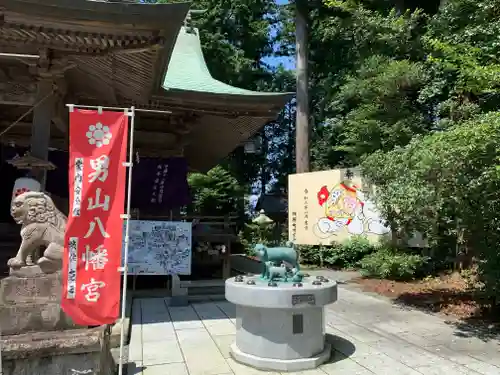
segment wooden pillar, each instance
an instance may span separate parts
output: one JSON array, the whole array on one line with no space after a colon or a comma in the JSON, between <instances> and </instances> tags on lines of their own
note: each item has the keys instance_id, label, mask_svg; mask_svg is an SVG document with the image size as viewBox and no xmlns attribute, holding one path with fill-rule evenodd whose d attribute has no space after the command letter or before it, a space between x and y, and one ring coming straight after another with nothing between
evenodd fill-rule
<instances>
[{"instance_id":1,"label":"wooden pillar","mask_svg":"<svg viewBox=\"0 0 500 375\"><path fill-rule=\"evenodd\" d=\"M40 77L37 83L37 93L35 107L33 114L31 141L31 155L44 161L48 161L48 157L50 138L50 133L51 123L54 112L55 97L54 93L50 94L53 90L54 80L48 77ZM46 170L36 170L32 172L34 178L40 182L42 190L45 190L46 180Z\"/></svg>"},{"instance_id":2,"label":"wooden pillar","mask_svg":"<svg viewBox=\"0 0 500 375\"><path fill-rule=\"evenodd\" d=\"M310 132L309 125L309 106L308 83L308 42L307 38L308 18L308 0L296 0L296 75L296 133L296 173L302 173L309 172L310 168L310 162L309 139Z\"/></svg>"}]
</instances>

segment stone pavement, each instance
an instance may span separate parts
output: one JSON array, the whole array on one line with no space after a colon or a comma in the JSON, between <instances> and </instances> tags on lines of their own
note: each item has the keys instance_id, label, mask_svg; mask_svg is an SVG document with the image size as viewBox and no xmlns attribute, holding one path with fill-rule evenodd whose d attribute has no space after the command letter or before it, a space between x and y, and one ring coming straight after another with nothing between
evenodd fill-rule
<instances>
[{"instance_id":1,"label":"stone pavement","mask_svg":"<svg viewBox=\"0 0 500 375\"><path fill-rule=\"evenodd\" d=\"M412 310L404 310L385 301L341 286L339 290L339 300L325 309L326 331L335 349L330 362L315 370L305 371L302 375L439 375L500 375L500 346L497 338L481 339L458 331L454 326L448 325L439 317ZM242 375L277 374L263 372L238 364L229 357L229 346L234 339L235 330L234 307L227 300L193 304L187 307L168 307L169 298L134 299L129 354L128 375Z\"/></svg>"}]
</instances>

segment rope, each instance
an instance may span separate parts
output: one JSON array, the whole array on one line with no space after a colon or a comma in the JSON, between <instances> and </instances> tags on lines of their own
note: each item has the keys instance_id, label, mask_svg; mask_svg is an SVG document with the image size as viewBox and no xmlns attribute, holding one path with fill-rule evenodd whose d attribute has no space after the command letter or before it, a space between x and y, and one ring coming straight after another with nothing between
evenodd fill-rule
<instances>
[{"instance_id":1,"label":"rope","mask_svg":"<svg viewBox=\"0 0 500 375\"><path fill-rule=\"evenodd\" d=\"M32 112L41 104L47 99L54 94L55 90L54 88L51 92L40 100L32 107L22 115L15 121L10 125L3 131L0 133L0 137L1 137L16 125L29 114Z\"/></svg>"}]
</instances>

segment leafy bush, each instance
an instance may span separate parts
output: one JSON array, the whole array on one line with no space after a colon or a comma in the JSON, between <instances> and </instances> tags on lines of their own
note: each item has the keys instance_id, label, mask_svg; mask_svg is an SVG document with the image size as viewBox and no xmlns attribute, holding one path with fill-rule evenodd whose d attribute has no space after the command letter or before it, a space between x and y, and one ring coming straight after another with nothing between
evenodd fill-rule
<instances>
[{"instance_id":1,"label":"leafy bush","mask_svg":"<svg viewBox=\"0 0 500 375\"><path fill-rule=\"evenodd\" d=\"M377 248L364 236L354 236L341 244L332 246L329 250L330 250L324 259L325 263L329 265L350 268L355 267L359 261L369 254L375 252Z\"/></svg>"},{"instance_id":2,"label":"leafy bush","mask_svg":"<svg viewBox=\"0 0 500 375\"><path fill-rule=\"evenodd\" d=\"M328 251L328 248L323 246L316 246L302 245L298 247L300 258L300 263L303 264L320 266L322 267L324 265L323 260L323 254Z\"/></svg>"},{"instance_id":3,"label":"leafy bush","mask_svg":"<svg viewBox=\"0 0 500 375\"><path fill-rule=\"evenodd\" d=\"M351 268L356 266L359 261L365 256L376 251L377 247L368 241L367 237L359 236L353 236L352 238L341 244L333 244L329 246L299 246L301 261L301 263L320 266L321 267L330 267L334 266Z\"/></svg>"},{"instance_id":4,"label":"leafy bush","mask_svg":"<svg viewBox=\"0 0 500 375\"><path fill-rule=\"evenodd\" d=\"M412 279L421 274L425 267L428 259L420 255L404 253L395 249L382 248L377 251L364 257L359 263L360 267L360 271L363 276L399 280L407 280Z\"/></svg>"}]
</instances>

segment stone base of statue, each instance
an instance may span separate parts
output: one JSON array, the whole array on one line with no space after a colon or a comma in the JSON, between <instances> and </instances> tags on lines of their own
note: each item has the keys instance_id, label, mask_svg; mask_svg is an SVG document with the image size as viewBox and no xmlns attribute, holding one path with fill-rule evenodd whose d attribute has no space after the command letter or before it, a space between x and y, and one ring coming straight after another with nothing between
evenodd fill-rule
<instances>
[{"instance_id":1,"label":"stone base of statue","mask_svg":"<svg viewBox=\"0 0 500 375\"><path fill-rule=\"evenodd\" d=\"M62 290L61 273L44 274L38 266L28 266L15 270L11 270L10 276L0 280L0 319L3 368L3 375L18 375L25 374L36 375L49 374L53 375L80 374L97 375L112 373L108 371L113 362L109 353L109 329L105 326L91 329L77 326L65 315L60 306Z\"/></svg>"},{"instance_id":2,"label":"stone base of statue","mask_svg":"<svg viewBox=\"0 0 500 375\"><path fill-rule=\"evenodd\" d=\"M62 289L61 273L44 274L38 266L27 266L17 270L11 270L10 276L0 280L0 324L3 336L10 335L15 335L32 331L51 331L77 328L73 322L65 315L60 306Z\"/></svg>"},{"instance_id":3,"label":"stone base of statue","mask_svg":"<svg viewBox=\"0 0 500 375\"><path fill-rule=\"evenodd\" d=\"M225 298L236 305L236 340L231 347L231 355L238 362L263 370L295 372L315 368L329 359L331 354L331 346L325 340L324 306L337 300L337 283L321 277L316 278L306 277L300 282L270 282L257 275L232 278L226 281Z\"/></svg>"},{"instance_id":4,"label":"stone base of statue","mask_svg":"<svg viewBox=\"0 0 500 375\"><path fill-rule=\"evenodd\" d=\"M103 326L97 328L60 331L34 332L2 337L2 349L3 375L75 375L79 374L94 375L106 375L115 373L115 366L109 350L109 333L107 327Z\"/></svg>"}]
</instances>

